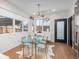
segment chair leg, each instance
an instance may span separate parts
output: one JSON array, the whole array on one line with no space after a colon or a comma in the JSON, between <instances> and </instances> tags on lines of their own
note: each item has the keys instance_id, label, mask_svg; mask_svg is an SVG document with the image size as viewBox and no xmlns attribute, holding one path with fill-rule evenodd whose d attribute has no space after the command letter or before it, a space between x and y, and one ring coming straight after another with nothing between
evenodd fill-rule
<instances>
[{"instance_id":1,"label":"chair leg","mask_svg":"<svg viewBox=\"0 0 79 59\"><path fill-rule=\"evenodd\" d=\"M38 51L39 53L39 49L38 47Z\"/></svg>"}]
</instances>

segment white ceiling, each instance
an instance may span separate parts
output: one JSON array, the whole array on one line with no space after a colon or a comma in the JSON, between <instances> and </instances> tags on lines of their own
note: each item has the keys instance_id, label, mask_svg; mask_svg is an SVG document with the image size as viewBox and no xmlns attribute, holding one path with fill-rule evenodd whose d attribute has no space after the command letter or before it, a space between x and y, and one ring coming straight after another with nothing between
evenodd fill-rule
<instances>
[{"instance_id":1,"label":"white ceiling","mask_svg":"<svg viewBox=\"0 0 79 59\"><path fill-rule=\"evenodd\" d=\"M70 8L72 8L70 7L74 4L72 3L76 0L39 0L39 1L41 5L40 7L41 11L45 11L48 12L49 10L56 9L56 11L64 10L68 10ZM10 3L11 3L20 8L24 11L30 13L28 14L33 14L33 12L37 11L37 7L36 3L37 5L37 0L6 0Z\"/></svg>"}]
</instances>

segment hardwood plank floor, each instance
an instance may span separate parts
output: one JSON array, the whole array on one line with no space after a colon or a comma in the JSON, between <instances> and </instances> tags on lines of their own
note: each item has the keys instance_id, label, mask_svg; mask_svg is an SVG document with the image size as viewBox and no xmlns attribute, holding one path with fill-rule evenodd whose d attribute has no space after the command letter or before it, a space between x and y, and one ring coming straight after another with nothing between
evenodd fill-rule
<instances>
[{"instance_id":1,"label":"hardwood plank floor","mask_svg":"<svg viewBox=\"0 0 79 59\"><path fill-rule=\"evenodd\" d=\"M53 58L51 59L75 59L74 55L74 51L71 49L72 48L63 43L55 43L55 48L52 48L53 52L54 50L55 56L55 57L50 56ZM17 51L17 49L11 49L13 50L6 53L5 54L10 57L12 58L10 59L19 59L17 54L16 53L14 54L15 51ZM19 50L19 49L18 48L18 50ZM13 53L13 54L12 55L12 53ZM21 59L22 59L22 58L21 57Z\"/></svg>"},{"instance_id":2,"label":"hardwood plank floor","mask_svg":"<svg viewBox=\"0 0 79 59\"><path fill-rule=\"evenodd\" d=\"M55 56L55 58L53 59L75 59L74 52L71 47L63 43L57 43L55 44L56 46L54 50Z\"/></svg>"},{"instance_id":3,"label":"hardwood plank floor","mask_svg":"<svg viewBox=\"0 0 79 59\"><path fill-rule=\"evenodd\" d=\"M18 45L20 46L17 46L14 48L5 52L4 54L10 57L14 56L16 53L16 51L20 51L21 49L22 47L23 49L23 45Z\"/></svg>"}]
</instances>

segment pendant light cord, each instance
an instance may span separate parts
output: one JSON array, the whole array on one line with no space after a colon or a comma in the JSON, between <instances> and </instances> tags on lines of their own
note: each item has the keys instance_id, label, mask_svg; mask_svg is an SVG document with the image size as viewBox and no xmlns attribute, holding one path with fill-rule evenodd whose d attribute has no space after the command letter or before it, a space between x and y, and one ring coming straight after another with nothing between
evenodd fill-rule
<instances>
[{"instance_id":1,"label":"pendant light cord","mask_svg":"<svg viewBox=\"0 0 79 59\"><path fill-rule=\"evenodd\" d=\"M37 13L38 11L38 16L40 16L40 4L39 0L37 0L37 6L38 10Z\"/></svg>"}]
</instances>

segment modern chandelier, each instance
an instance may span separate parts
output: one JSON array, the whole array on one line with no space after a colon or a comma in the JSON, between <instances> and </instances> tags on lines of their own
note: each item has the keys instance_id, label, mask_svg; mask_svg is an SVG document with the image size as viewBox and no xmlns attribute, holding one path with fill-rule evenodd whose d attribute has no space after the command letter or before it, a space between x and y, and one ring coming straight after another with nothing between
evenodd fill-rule
<instances>
[{"instance_id":1,"label":"modern chandelier","mask_svg":"<svg viewBox=\"0 0 79 59\"><path fill-rule=\"evenodd\" d=\"M49 18L47 17L45 17L45 15L41 13L40 9L41 11L40 7L41 5L39 1L40 0L37 0L37 5L36 3L37 8L37 12L35 13L33 14L35 15L30 16L30 19L34 20L36 18L40 18L38 17L45 19L45 20L49 20Z\"/></svg>"}]
</instances>

